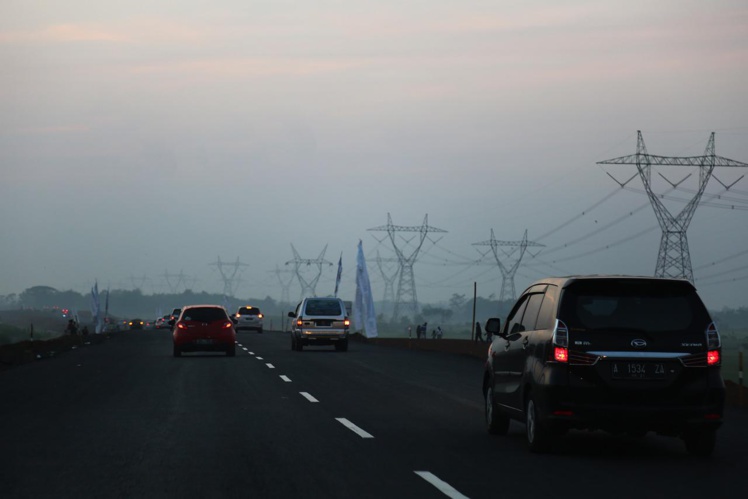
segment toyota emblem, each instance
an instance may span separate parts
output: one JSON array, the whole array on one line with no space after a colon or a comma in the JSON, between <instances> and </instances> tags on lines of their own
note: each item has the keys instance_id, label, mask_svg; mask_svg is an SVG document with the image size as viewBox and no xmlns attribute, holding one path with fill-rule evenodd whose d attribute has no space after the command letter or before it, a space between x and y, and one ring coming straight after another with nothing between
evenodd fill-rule
<instances>
[{"instance_id":1,"label":"toyota emblem","mask_svg":"<svg viewBox=\"0 0 748 499\"><path fill-rule=\"evenodd\" d=\"M631 345L635 348L643 348L647 346L647 342L645 340L641 339L635 339L631 341Z\"/></svg>"}]
</instances>

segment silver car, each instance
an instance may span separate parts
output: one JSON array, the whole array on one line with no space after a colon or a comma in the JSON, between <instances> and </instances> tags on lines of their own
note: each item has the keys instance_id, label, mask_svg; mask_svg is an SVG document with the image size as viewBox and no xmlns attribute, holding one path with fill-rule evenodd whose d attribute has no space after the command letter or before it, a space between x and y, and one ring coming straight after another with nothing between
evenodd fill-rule
<instances>
[{"instance_id":1,"label":"silver car","mask_svg":"<svg viewBox=\"0 0 748 499\"><path fill-rule=\"evenodd\" d=\"M259 308L251 306L241 306L235 315L236 323L234 327L236 331L243 330L249 330L256 331L259 333L263 333L263 315Z\"/></svg>"},{"instance_id":2,"label":"silver car","mask_svg":"<svg viewBox=\"0 0 748 499\"><path fill-rule=\"evenodd\" d=\"M294 312L289 312L288 316L293 319L291 328L292 340L291 349L297 351L301 351L305 345L334 345L337 351L347 351L348 345L349 327L350 323L344 302L337 298L305 298L297 307Z\"/></svg>"}]
</instances>

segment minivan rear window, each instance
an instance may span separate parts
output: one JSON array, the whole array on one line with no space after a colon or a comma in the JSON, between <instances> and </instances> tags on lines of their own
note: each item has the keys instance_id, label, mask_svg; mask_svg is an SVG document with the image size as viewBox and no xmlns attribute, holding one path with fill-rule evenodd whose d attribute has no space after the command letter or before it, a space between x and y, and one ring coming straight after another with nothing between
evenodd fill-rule
<instances>
[{"instance_id":1,"label":"minivan rear window","mask_svg":"<svg viewBox=\"0 0 748 499\"><path fill-rule=\"evenodd\" d=\"M708 313L693 287L688 282L624 279L596 279L574 282L564 289L559 317L570 329L599 330L619 330L649 332L684 331L704 331L710 319Z\"/></svg>"},{"instance_id":2,"label":"minivan rear window","mask_svg":"<svg viewBox=\"0 0 748 499\"><path fill-rule=\"evenodd\" d=\"M238 312L239 315L256 316L260 314L260 310L258 308L252 307L241 307Z\"/></svg>"},{"instance_id":3,"label":"minivan rear window","mask_svg":"<svg viewBox=\"0 0 748 499\"><path fill-rule=\"evenodd\" d=\"M339 300L309 300L306 305L305 310L305 315L312 316L336 316L341 315L341 308Z\"/></svg>"}]
</instances>

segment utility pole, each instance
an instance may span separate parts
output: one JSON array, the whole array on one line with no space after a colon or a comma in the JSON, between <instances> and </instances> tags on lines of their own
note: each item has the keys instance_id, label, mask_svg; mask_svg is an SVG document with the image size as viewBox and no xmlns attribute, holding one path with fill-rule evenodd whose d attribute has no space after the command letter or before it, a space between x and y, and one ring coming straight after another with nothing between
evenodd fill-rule
<instances>
[{"instance_id":1,"label":"utility pole","mask_svg":"<svg viewBox=\"0 0 748 499\"><path fill-rule=\"evenodd\" d=\"M499 300L516 300L516 295L514 278L519 267L527 247L544 247L545 245L527 240L527 230L525 230L522 241L502 241L496 240L493 229L491 229L491 235L489 240L476 243L472 246L490 246L498 266L502 275L502 285ZM506 265L502 262L498 252L499 247L508 247L519 248L519 254L515 261L510 265ZM511 253L504 253L505 258L511 256Z\"/></svg>"},{"instance_id":2,"label":"utility pole","mask_svg":"<svg viewBox=\"0 0 748 499\"><path fill-rule=\"evenodd\" d=\"M715 155L715 135L712 131L703 155L687 157L661 156L648 154L641 131L637 131L637 150L635 154L598 162L597 164L628 165L635 165L651 203L662 232L655 272L656 277L682 278L694 282L690 255L687 238L687 231L707 184L713 173L715 167L747 167L748 164ZM659 195L653 193L651 181L651 169L653 165L658 166L693 166L699 168L699 184L697 192L681 211L674 216L664 205ZM660 173L663 179L675 188L688 178L690 174L677 183L673 183ZM742 176L728 186L714 177L727 191L744 177ZM632 179L622 183L611 176L622 188Z\"/></svg>"},{"instance_id":3,"label":"utility pole","mask_svg":"<svg viewBox=\"0 0 748 499\"><path fill-rule=\"evenodd\" d=\"M316 286L320 278L322 271L323 264L330 266L334 264L324 259L327 248L326 244L319 256L315 259L302 259L292 243L291 245L292 251L294 255L294 259L286 262L285 265L294 264L294 271L301 287L301 298L316 296ZM301 268L303 264L309 267L313 265L318 269L315 276L308 280L302 275Z\"/></svg>"},{"instance_id":4,"label":"utility pole","mask_svg":"<svg viewBox=\"0 0 748 499\"><path fill-rule=\"evenodd\" d=\"M409 311L414 318L418 313L419 309L417 297L413 266L424 243L429 233L446 233L446 230L433 227L428 225L428 214L425 215L423 223L419 226L397 226L393 224L390 213L387 213L388 220L386 225L368 229L370 231L382 231L387 232L400 264L397 294L394 309L393 318L399 317L402 307ZM396 232L413 232L417 234L418 241L414 250L408 254L398 247L395 238Z\"/></svg>"}]
</instances>

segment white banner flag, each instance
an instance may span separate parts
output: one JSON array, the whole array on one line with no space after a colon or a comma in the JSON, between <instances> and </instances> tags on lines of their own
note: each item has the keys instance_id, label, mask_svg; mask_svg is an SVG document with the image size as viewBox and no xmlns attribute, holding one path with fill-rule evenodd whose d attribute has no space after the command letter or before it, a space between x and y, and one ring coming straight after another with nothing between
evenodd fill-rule
<instances>
[{"instance_id":1,"label":"white banner flag","mask_svg":"<svg viewBox=\"0 0 748 499\"><path fill-rule=\"evenodd\" d=\"M353 312L354 326L357 330L364 330L367 338L377 337L378 335L376 320L376 316L370 282L361 241L359 240L357 258L356 287L356 292Z\"/></svg>"}]
</instances>

